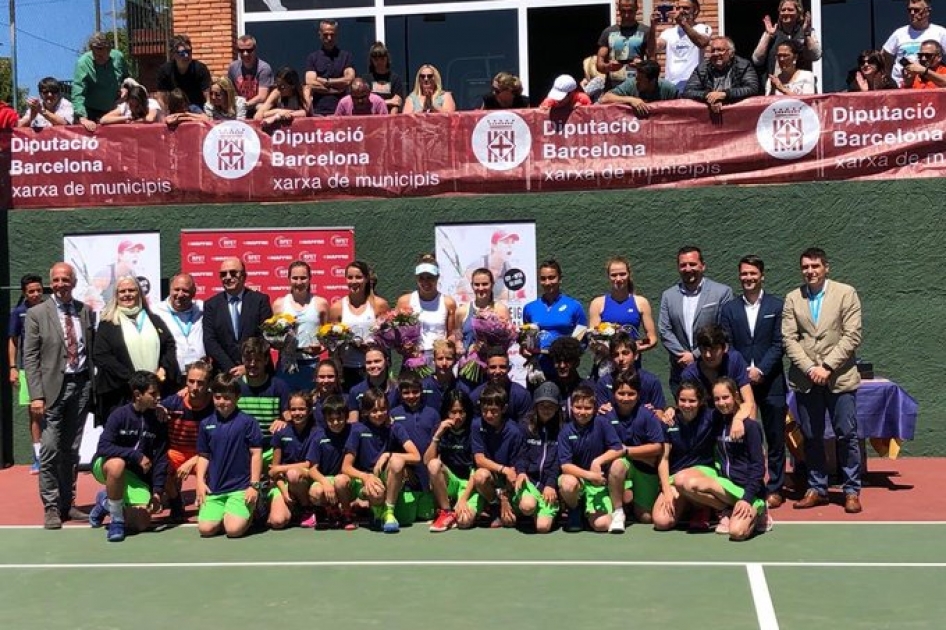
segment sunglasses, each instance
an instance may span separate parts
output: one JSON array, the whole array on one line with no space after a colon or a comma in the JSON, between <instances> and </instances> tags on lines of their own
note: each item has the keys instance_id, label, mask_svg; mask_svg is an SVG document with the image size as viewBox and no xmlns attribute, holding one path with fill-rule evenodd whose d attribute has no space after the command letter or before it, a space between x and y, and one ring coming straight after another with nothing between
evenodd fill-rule
<instances>
[{"instance_id":1,"label":"sunglasses","mask_svg":"<svg viewBox=\"0 0 946 630\"><path fill-rule=\"evenodd\" d=\"M228 277L240 277L243 272L239 270L234 270L223 270L219 272L219 276L222 280Z\"/></svg>"},{"instance_id":2,"label":"sunglasses","mask_svg":"<svg viewBox=\"0 0 946 630\"><path fill-rule=\"evenodd\" d=\"M239 54L249 54L253 53L256 49L255 45L254 47L248 48L238 48Z\"/></svg>"},{"instance_id":3,"label":"sunglasses","mask_svg":"<svg viewBox=\"0 0 946 630\"><path fill-rule=\"evenodd\" d=\"M60 90L49 89L45 89L41 91L42 94L47 95L56 95L60 94Z\"/></svg>"},{"instance_id":4,"label":"sunglasses","mask_svg":"<svg viewBox=\"0 0 946 630\"><path fill-rule=\"evenodd\" d=\"M432 74L420 74L419 76L421 80L428 79L434 79L434 75Z\"/></svg>"},{"instance_id":5,"label":"sunglasses","mask_svg":"<svg viewBox=\"0 0 946 630\"><path fill-rule=\"evenodd\" d=\"M927 59L932 58L936 56L936 53L918 53L917 56L918 59Z\"/></svg>"},{"instance_id":6,"label":"sunglasses","mask_svg":"<svg viewBox=\"0 0 946 630\"><path fill-rule=\"evenodd\" d=\"M183 58L187 58L191 56L191 50L185 49L178 49L175 53L177 56Z\"/></svg>"},{"instance_id":7,"label":"sunglasses","mask_svg":"<svg viewBox=\"0 0 946 630\"><path fill-rule=\"evenodd\" d=\"M925 7L910 7L906 9L909 14L918 14L922 13L928 9Z\"/></svg>"}]
</instances>

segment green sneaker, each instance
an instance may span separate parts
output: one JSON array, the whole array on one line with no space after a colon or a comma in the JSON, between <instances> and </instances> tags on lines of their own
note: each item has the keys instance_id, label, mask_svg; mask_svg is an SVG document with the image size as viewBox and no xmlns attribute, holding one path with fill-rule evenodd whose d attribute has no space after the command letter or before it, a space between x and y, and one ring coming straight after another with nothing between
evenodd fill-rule
<instances>
[{"instance_id":1,"label":"green sneaker","mask_svg":"<svg viewBox=\"0 0 946 630\"><path fill-rule=\"evenodd\" d=\"M384 533L395 533L399 532L400 527L392 509L386 510L384 515L383 530Z\"/></svg>"}]
</instances>

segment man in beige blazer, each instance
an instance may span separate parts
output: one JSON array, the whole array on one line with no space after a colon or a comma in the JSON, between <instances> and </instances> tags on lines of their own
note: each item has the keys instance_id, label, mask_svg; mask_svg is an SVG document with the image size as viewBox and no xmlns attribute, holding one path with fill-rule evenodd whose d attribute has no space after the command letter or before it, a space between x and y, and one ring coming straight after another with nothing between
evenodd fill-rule
<instances>
[{"instance_id":1,"label":"man in beige blazer","mask_svg":"<svg viewBox=\"0 0 946 630\"><path fill-rule=\"evenodd\" d=\"M828 480L825 463L824 438L826 415L830 417L839 447L839 464L842 470L846 513L857 513L862 511L859 495L861 487L860 471L861 457L857 429L855 398L860 379L855 362L855 355L862 338L861 305L855 289L848 285L828 280L829 266L825 251L810 247L801 254L800 261L804 284L790 293L785 300L782 322L783 343L790 362L789 382L796 395L798 419L805 437L805 454L808 471L808 490L802 499L792 506L797 509L806 509L827 504Z\"/></svg>"},{"instance_id":2,"label":"man in beige blazer","mask_svg":"<svg viewBox=\"0 0 946 630\"><path fill-rule=\"evenodd\" d=\"M92 317L87 307L71 295L76 281L74 269L68 263L58 262L50 270L52 298L30 309L26 318L23 359L31 401L30 412L44 418L45 424L41 438L39 486L40 496L44 506L44 528L60 529L64 520L85 520L89 515L73 507L75 475L83 426L91 399L91 353L93 329Z\"/></svg>"}]
</instances>

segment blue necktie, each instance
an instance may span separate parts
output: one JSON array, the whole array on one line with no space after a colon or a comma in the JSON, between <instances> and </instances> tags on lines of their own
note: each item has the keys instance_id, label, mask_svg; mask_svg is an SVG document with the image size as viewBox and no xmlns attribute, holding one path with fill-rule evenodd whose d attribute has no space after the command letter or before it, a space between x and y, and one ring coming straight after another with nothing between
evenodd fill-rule
<instances>
[{"instance_id":1,"label":"blue necktie","mask_svg":"<svg viewBox=\"0 0 946 630\"><path fill-rule=\"evenodd\" d=\"M240 297L236 296L231 296L229 299L230 314L232 327L234 333L234 337L238 342L240 338L240 321L239 323L240 316L239 309Z\"/></svg>"}]
</instances>

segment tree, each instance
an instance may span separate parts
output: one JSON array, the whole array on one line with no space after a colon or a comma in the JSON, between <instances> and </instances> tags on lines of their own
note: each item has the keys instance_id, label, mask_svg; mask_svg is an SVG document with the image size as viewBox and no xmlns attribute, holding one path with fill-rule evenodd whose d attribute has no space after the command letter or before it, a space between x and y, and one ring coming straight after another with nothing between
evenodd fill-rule
<instances>
[{"instance_id":1,"label":"tree","mask_svg":"<svg viewBox=\"0 0 946 630\"><path fill-rule=\"evenodd\" d=\"M0 57L0 100L8 103L12 103L12 66L10 57ZM21 111L23 111L26 99L29 93L27 89L21 87L17 89L17 103Z\"/></svg>"}]
</instances>

